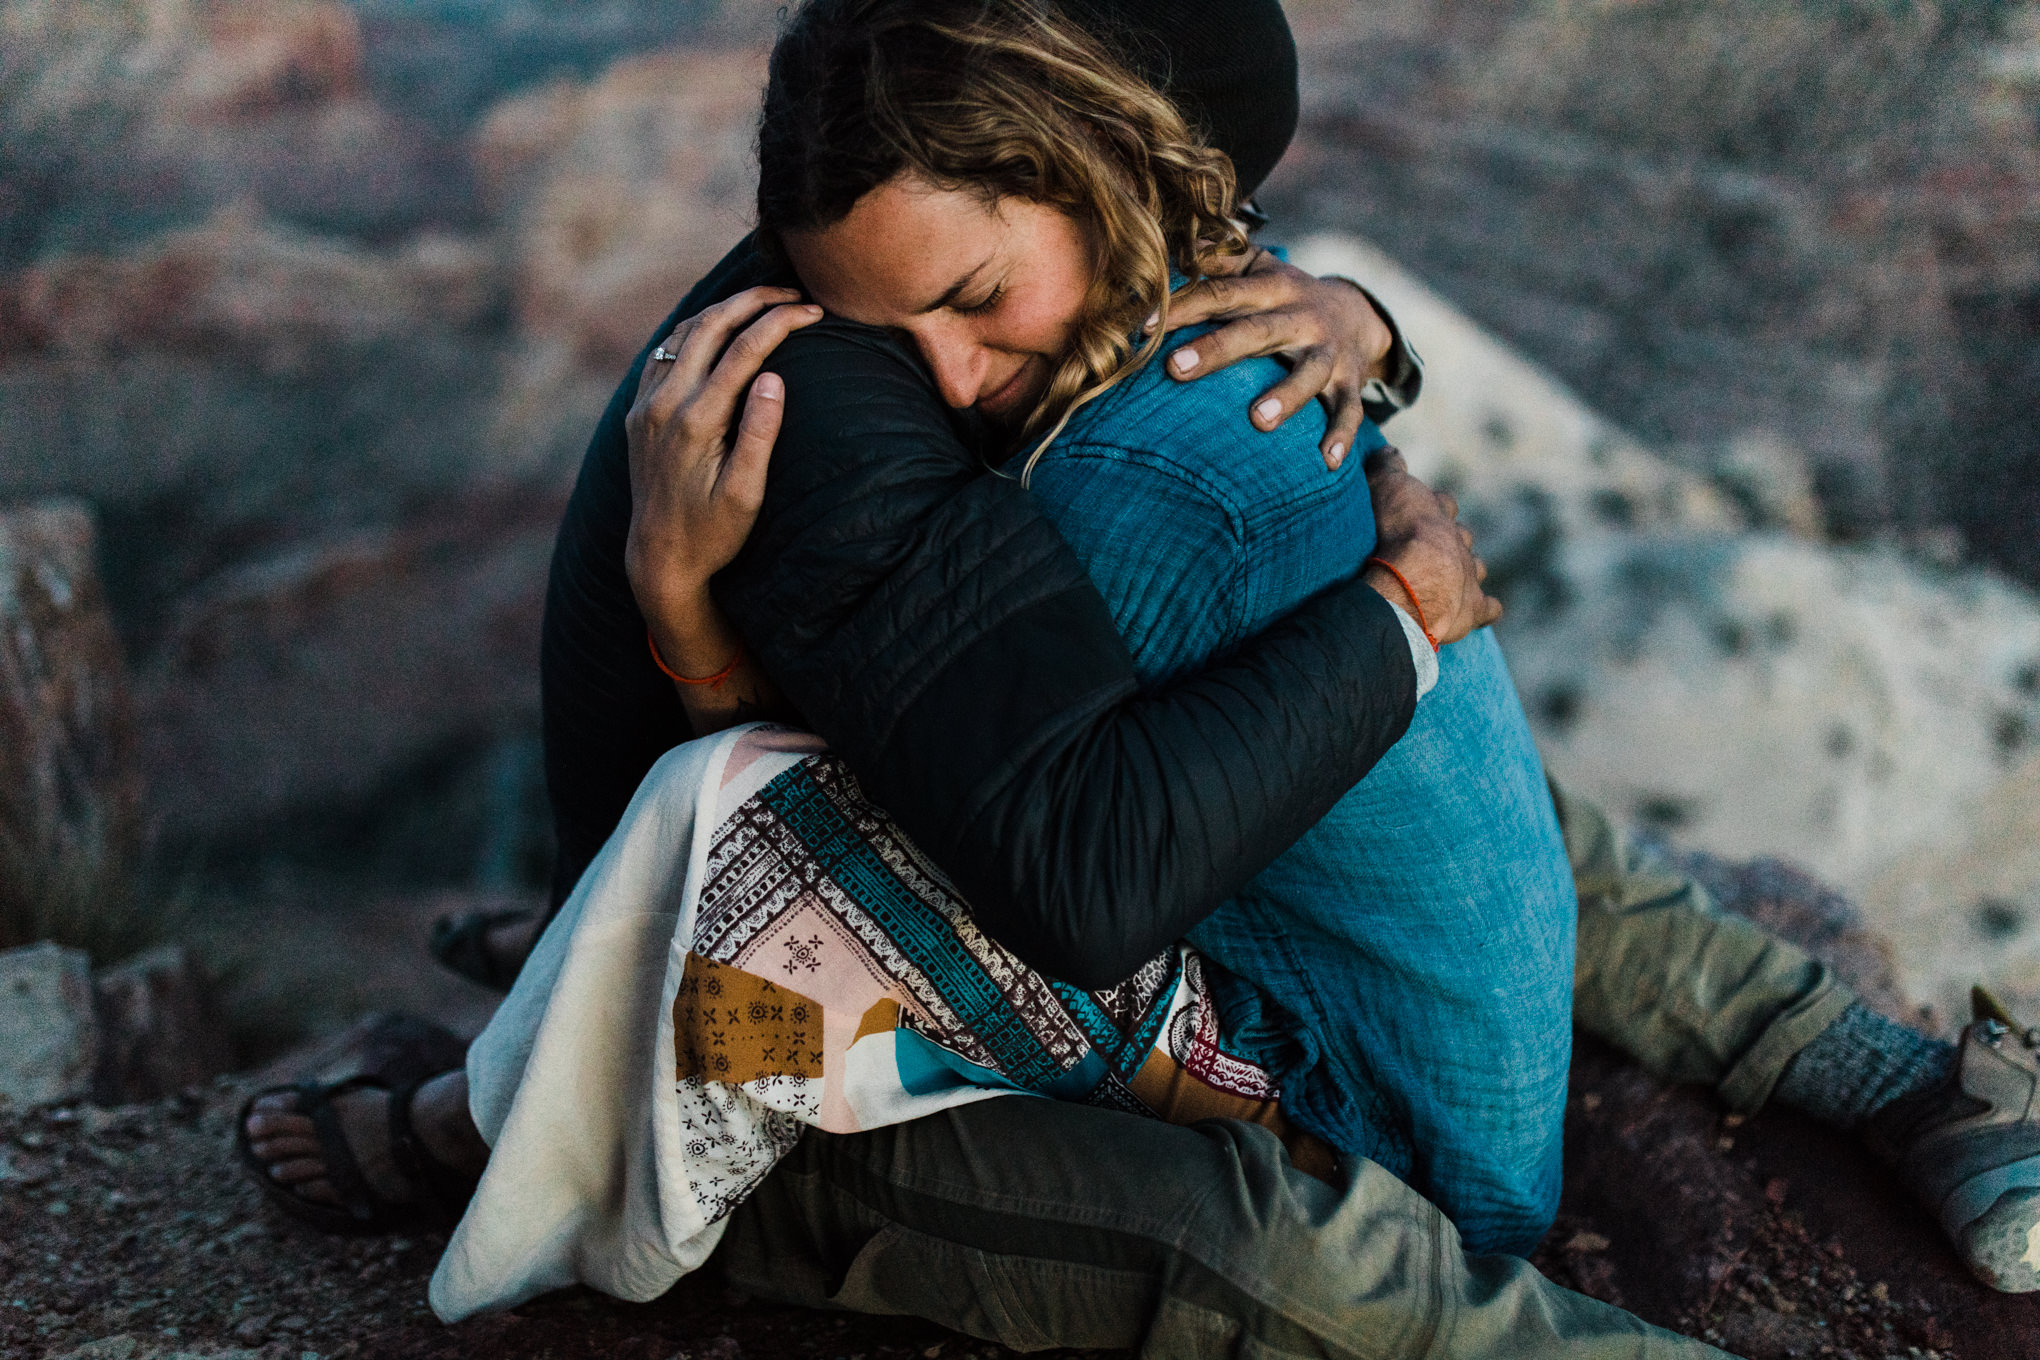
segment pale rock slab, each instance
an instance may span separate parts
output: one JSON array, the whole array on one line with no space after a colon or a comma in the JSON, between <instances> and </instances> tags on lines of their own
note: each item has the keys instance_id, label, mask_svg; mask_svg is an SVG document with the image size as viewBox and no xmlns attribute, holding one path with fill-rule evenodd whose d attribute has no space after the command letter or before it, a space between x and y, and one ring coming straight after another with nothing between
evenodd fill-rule
<instances>
[{"instance_id":1,"label":"pale rock slab","mask_svg":"<svg viewBox=\"0 0 2040 1360\"><path fill-rule=\"evenodd\" d=\"M55 1104L83 1098L91 1092L98 1049L98 1031L88 956L80 951L44 943L0 952L0 1099L17 1106Z\"/></svg>"},{"instance_id":2,"label":"pale rock slab","mask_svg":"<svg viewBox=\"0 0 2040 1360\"><path fill-rule=\"evenodd\" d=\"M2040 598L1986 571L1934 569L1886 547L1849 548L1820 541L1790 449L1753 439L1740 451L1740 498L1654 453L1603 420L1551 376L1486 332L1372 246L1349 236L1309 237L1292 254L1303 269L1352 275L1377 292L1428 365L1423 399L1389 427L1417 474L1458 492L1510 613L1498 630L1553 774L1622 815L1730 860L1778 856L1806 866L1861 903L1867 925L1893 939L1903 990L1956 1024L1966 1019L1969 984L1985 981L2023 1012L2040 1015Z\"/></svg>"}]
</instances>

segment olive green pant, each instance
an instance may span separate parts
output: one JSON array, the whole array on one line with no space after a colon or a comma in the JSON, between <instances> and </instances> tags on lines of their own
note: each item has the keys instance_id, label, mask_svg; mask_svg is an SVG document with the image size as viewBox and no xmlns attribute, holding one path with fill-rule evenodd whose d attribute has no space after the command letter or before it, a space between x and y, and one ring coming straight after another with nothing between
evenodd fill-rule
<instances>
[{"instance_id":1,"label":"olive green pant","mask_svg":"<svg viewBox=\"0 0 2040 1360\"><path fill-rule=\"evenodd\" d=\"M999 1098L859 1135L808 1134L734 1215L717 1257L733 1285L763 1297L815 1307L918 1316L1017 1349L1119 1347L1152 1357L1366 1357L1557 1358L1712 1356L1720 1353L1548 1282L1520 1259L1465 1254L1453 1225L1430 1203L1372 1162L1354 1163L1337 1189L1295 1170L1265 1128L1222 1119L1184 1128L1118 1112L1039 1099ZM1713 1083L1736 1109L1760 1106L1785 1066L1852 998L1823 965L1738 918L1721 915L1698 884L1642 860L1593 806L1553 790L1580 894L1576 1020L1668 1079Z\"/></svg>"}]
</instances>

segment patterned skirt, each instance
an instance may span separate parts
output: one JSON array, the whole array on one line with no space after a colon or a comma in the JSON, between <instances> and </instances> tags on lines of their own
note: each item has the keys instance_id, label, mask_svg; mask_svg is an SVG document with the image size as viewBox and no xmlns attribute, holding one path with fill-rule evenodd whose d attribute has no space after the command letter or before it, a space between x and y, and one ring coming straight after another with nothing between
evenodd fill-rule
<instances>
[{"instance_id":1,"label":"patterned skirt","mask_svg":"<svg viewBox=\"0 0 2040 1360\"><path fill-rule=\"evenodd\" d=\"M433 1280L433 1306L448 1321L578 1282L629 1298L651 1298L708 1255L728 1215L809 1128L849 1134L991 1097L1031 1094L1179 1122L1226 1116L1267 1125L1283 1138L1297 1167L1331 1181L1335 1160L1328 1147L1285 1122L1270 1074L1229 1048L1203 962L1188 946L1172 946L1115 987L1087 991L1041 975L981 932L949 881L862 792L856 779L814 736L756 724L678 747L655 767L469 1055L470 1106L493 1153L488 1171Z\"/></svg>"}]
</instances>

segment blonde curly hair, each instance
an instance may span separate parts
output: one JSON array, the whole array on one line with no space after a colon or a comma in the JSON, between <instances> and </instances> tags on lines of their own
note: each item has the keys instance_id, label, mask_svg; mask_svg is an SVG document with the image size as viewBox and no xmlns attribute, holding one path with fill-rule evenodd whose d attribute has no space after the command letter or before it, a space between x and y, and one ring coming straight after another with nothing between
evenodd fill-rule
<instances>
[{"instance_id":1,"label":"blonde curly hair","mask_svg":"<svg viewBox=\"0 0 2040 1360\"><path fill-rule=\"evenodd\" d=\"M1098 252L1094 277L1070 346L1019 433L1019 446L1033 445L1022 479L1076 411L1153 357L1166 327L1172 269L1194 280L1216 259L1245 251L1233 166L1225 154L1203 144L1170 100L1127 68L1100 39L1042 0L809 0L792 15L774 49L760 124L758 214L761 241L774 246L783 233L825 228L842 219L863 195L903 173L995 200L1011 196L1053 207L1089 227ZM1150 314L1164 322L1136 339Z\"/></svg>"}]
</instances>

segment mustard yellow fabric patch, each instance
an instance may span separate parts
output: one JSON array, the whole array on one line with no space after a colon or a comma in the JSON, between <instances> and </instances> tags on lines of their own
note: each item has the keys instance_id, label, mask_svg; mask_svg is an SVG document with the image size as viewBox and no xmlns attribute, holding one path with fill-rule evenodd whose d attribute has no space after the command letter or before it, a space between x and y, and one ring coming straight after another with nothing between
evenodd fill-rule
<instances>
[{"instance_id":1,"label":"mustard yellow fabric patch","mask_svg":"<svg viewBox=\"0 0 2040 1360\"><path fill-rule=\"evenodd\" d=\"M823 1009L820 1003L760 976L690 952L673 1008L678 1080L695 1078L734 1085L780 1075L820 1079L823 1075Z\"/></svg>"}]
</instances>

